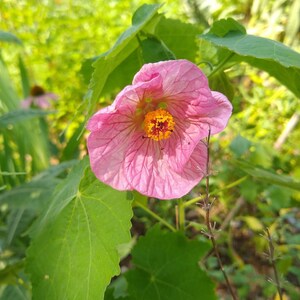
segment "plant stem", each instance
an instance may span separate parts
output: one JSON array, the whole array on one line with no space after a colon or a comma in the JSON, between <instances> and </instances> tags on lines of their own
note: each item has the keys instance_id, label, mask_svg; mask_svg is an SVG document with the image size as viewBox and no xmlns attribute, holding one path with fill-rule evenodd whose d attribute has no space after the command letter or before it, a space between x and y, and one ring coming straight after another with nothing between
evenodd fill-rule
<instances>
[{"instance_id":1,"label":"plant stem","mask_svg":"<svg viewBox=\"0 0 300 300\"><path fill-rule=\"evenodd\" d=\"M237 298L234 292L227 275L224 269L223 265L218 248L215 237L210 218L210 213L212 204L209 199L210 198L209 189L209 167L210 159L209 152L210 132L210 128L209 130L209 134L207 138L207 151L206 172L206 189L204 201L204 207L206 211L206 217L205 219L208 232L210 240L211 240L213 247L215 253L219 264L219 266L222 272L228 288L232 297L232 299L237 300Z\"/></svg>"},{"instance_id":2,"label":"plant stem","mask_svg":"<svg viewBox=\"0 0 300 300\"><path fill-rule=\"evenodd\" d=\"M141 208L146 212L157 220L164 225L170 229L171 231L176 232L176 229L170 224L155 213L152 211L147 207L143 205L138 202L136 202L135 205Z\"/></svg>"},{"instance_id":3,"label":"plant stem","mask_svg":"<svg viewBox=\"0 0 300 300\"><path fill-rule=\"evenodd\" d=\"M224 58L213 70L208 76L208 78L210 78L216 73L222 69L224 65L228 62L231 57L235 55L233 52L232 53L228 53L230 54Z\"/></svg>"},{"instance_id":4,"label":"plant stem","mask_svg":"<svg viewBox=\"0 0 300 300\"><path fill-rule=\"evenodd\" d=\"M282 291L279 278L278 273L275 262L274 253L274 247L273 243L272 238L271 236L268 228L266 228L267 238L268 238L269 250L269 256L270 260L274 273L276 284L280 300L282 300Z\"/></svg>"},{"instance_id":5,"label":"plant stem","mask_svg":"<svg viewBox=\"0 0 300 300\"><path fill-rule=\"evenodd\" d=\"M181 197L179 200L178 198L178 205L179 221L179 230L183 232L184 232L185 228L185 208L184 203Z\"/></svg>"}]
</instances>

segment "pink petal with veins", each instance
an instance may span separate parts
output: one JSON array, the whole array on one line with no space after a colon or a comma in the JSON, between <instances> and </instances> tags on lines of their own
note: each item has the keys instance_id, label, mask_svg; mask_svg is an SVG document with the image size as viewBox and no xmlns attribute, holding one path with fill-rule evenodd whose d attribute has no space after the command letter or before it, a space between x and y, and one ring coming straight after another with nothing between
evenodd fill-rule
<instances>
[{"instance_id":1,"label":"pink petal with veins","mask_svg":"<svg viewBox=\"0 0 300 300\"><path fill-rule=\"evenodd\" d=\"M88 147L92 170L99 179L119 190L134 189L145 195L164 199L178 198L189 192L205 175L205 170L207 155L206 147L200 140L210 135L222 131L226 126L233 107L225 96L217 92L212 92L209 88L207 78L197 66L186 60L175 60L144 65L140 71L134 76L133 84L124 88L117 96L112 105L99 111L90 120L87 127L91 132L88 138ZM145 115L162 107L171 114L176 125L167 138L158 141L146 136L143 128Z\"/></svg>"}]
</instances>

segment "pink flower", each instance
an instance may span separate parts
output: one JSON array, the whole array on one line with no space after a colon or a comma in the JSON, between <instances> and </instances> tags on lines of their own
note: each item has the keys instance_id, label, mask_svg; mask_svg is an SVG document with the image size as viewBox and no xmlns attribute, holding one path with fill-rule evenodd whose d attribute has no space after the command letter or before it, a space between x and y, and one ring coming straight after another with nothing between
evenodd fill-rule
<instances>
[{"instance_id":1,"label":"pink flower","mask_svg":"<svg viewBox=\"0 0 300 300\"><path fill-rule=\"evenodd\" d=\"M46 93L42 87L36 85L32 87L30 92L30 96L25 99L21 102L21 107L25 109L29 108L30 107L37 107L43 109L47 109L51 107L51 101L53 100L57 100L58 96L52 93Z\"/></svg>"},{"instance_id":2,"label":"pink flower","mask_svg":"<svg viewBox=\"0 0 300 300\"><path fill-rule=\"evenodd\" d=\"M220 93L209 90L207 78L197 66L186 60L173 60L144 65L133 79L133 84L124 88L117 96L114 102L109 106L97 112L89 121L87 127L91 132L87 142L91 165L93 171L98 179L118 190L136 190L145 195L162 199L178 198L188 193L206 174L207 148L201 140L209 135L209 128L212 135L222 131L226 126L232 110L232 106L226 97Z\"/></svg>"}]
</instances>

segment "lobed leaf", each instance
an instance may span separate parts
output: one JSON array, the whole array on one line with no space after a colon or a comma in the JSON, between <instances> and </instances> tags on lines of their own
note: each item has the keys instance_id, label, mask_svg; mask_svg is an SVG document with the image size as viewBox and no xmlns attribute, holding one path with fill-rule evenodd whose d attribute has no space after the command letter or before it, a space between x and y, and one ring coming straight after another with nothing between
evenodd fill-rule
<instances>
[{"instance_id":1,"label":"lobed leaf","mask_svg":"<svg viewBox=\"0 0 300 300\"><path fill-rule=\"evenodd\" d=\"M149 230L145 237L140 238L132 252L134 269L127 272L125 276L128 282L128 292L131 300L151 300L155 299L168 300L166 299L180 300L217 299L214 290L214 285L206 273L199 268L198 263L199 258L204 255L209 248L207 243L196 241L190 241L180 233L163 232L157 226Z\"/></svg>"},{"instance_id":2,"label":"lobed leaf","mask_svg":"<svg viewBox=\"0 0 300 300\"><path fill-rule=\"evenodd\" d=\"M58 186L48 209L37 223L32 233L33 241L28 251L27 262L27 270L31 276L33 288L33 299L77 299L81 300L88 299L103 299L104 292L112 277L119 273L119 256L117 250L118 246L130 240L130 220L132 215L131 202L126 199L126 193L113 190L96 179L88 166L88 160L84 159L81 163L76 166L62 184Z\"/></svg>"},{"instance_id":3,"label":"lobed leaf","mask_svg":"<svg viewBox=\"0 0 300 300\"><path fill-rule=\"evenodd\" d=\"M200 31L195 25L191 24L184 23L178 20L170 19L162 17L156 27L155 33L165 44L174 54L177 59L187 59L191 61L195 61L196 56L198 48L196 41L196 38Z\"/></svg>"}]
</instances>

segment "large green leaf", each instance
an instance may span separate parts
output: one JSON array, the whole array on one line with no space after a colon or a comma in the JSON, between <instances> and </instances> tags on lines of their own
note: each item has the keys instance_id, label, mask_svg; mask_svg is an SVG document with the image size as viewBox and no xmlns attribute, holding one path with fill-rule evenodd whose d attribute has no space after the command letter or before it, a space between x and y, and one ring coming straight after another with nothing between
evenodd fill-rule
<instances>
[{"instance_id":1,"label":"large green leaf","mask_svg":"<svg viewBox=\"0 0 300 300\"><path fill-rule=\"evenodd\" d=\"M141 31L147 26L151 27L154 25L150 22L156 22L157 11L161 5L157 4L146 5L146 4L138 9L134 15L132 22L132 26L125 31L119 38L115 44L110 50L99 57L97 61L93 65L95 69L91 82L90 87L93 91L92 98L92 104L91 109L95 105L99 98L102 93L103 88L109 76L114 70L117 67L130 55L135 51L139 44L136 38L137 34Z\"/></svg>"},{"instance_id":2,"label":"large green leaf","mask_svg":"<svg viewBox=\"0 0 300 300\"><path fill-rule=\"evenodd\" d=\"M175 55L177 59L187 59L191 61L194 61L196 57L198 46L197 48L196 37L200 32L199 28L192 24L184 23L178 20L170 19L162 17L155 29L155 33L166 45Z\"/></svg>"},{"instance_id":3,"label":"large green leaf","mask_svg":"<svg viewBox=\"0 0 300 300\"><path fill-rule=\"evenodd\" d=\"M33 287L33 299L57 300L64 299L103 299L104 292L112 277L119 273L119 256L117 250L118 246L130 240L130 220L132 216L131 202L126 199L126 193L113 190L96 179L88 166L88 160L84 159L80 164L76 166L63 183L56 190L49 208L37 223L37 227L32 234L34 238L28 251L27 264L27 271L30 273Z\"/></svg>"},{"instance_id":4,"label":"large green leaf","mask_svg":"<svg viewBox=\"0 0 300 300\"><path fill-rule=\"evenodd\" d=\"M214 291L214 285L206 273L199 268L198 263L199 258L204 255L209 248L207 243L196 241L189 241L180 233L163 232L158 227L154 227L154 229L150 230L145 237L140 238L132 253L134 268L125 274L128 282L128 290L131 300L151 300L155 299L166 300L170 299L175 300L195 300L206 299L204 300L216 299Z\"/></svg>"},{"instance_id":5,"label":"large green leaf","mask_svg":"<svg viewBox=\"0 0 300 300\"><path fill-rule=\"evenodd\" d=\"M230 51L232 52L231 62L238 62L243 61L267 72L291 90L295 95L300 96L300 87L299 83L300 71L300 54L281 43L269 39L247 34L246 33L241 25L232 19L216 21L209 32L200 36L201 38L209 41L215 45Z\"/></svg>"}]
</instances>

